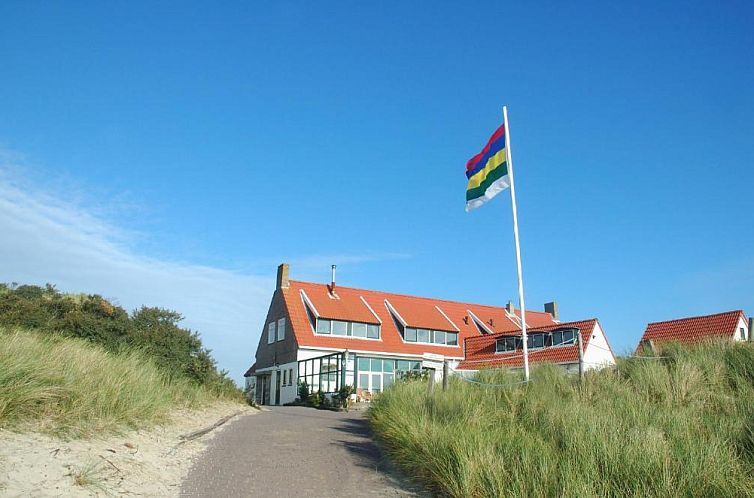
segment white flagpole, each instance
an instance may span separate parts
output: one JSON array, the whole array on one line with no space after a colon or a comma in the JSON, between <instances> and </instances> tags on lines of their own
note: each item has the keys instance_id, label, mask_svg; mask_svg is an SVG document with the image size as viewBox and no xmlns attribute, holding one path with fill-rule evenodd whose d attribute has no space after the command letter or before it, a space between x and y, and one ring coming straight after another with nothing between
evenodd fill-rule
<instances>
[{"instance_id":1,"label":"white flagpole","mask_svg":"<svg viewBox=\"0 0 754 498\"><path fill-rule=\"evenodd\" d=\"M529 381L529 371L527 330L525 314L525 306L520 247L518 227L516 198L515 193L514 175L511 154L510 134L509 129L507 113L507 106L503 106L503 112L506 140L506 158L510 180L510 189L512 204L512 209L514 233L517 266L519 301L521 312L524 373L525 381Z\"/></svg>"}]
</instances>

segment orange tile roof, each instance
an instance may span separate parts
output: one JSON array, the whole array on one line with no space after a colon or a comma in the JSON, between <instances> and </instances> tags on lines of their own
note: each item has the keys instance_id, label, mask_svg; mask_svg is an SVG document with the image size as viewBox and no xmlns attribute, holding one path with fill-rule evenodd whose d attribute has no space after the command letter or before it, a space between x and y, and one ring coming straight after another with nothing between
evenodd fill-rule
<instances>
[{"instance_id":1,"label":"orange tile roof","mask_svg":"<svg viewBox=\"0 0 754 498\"><path fill-rule=\"evenodd\" d=\"M466 342L466 358L459 363L458 369L477 370L484 368L503 367L523 367L523 355L521 350L503 353L496 353L496 340L502 337L520 336L520 330L515 332L507 332L491 335L469 338ZM548 347L540 350L536 349L529 349L529 363L545 362L556 363L573 363L579 361L578 346L574 345ZM556 324L539 327L532 327L531 332L539 332L550 331L562 328L577 328L581 330L584 351L589 343L598 320L593 319Z\"/></svg>"},{"instance_id":2,"label":"orange tile roof","mask_svg":"<svg viewBox=\"0 0 754 498\"><path fill-rule=\"evenodd\" d=\"M349 292L341 292L339 287L336 287L334 295L328 291L324 292L321 291L321 285L314 284L310 284L302 282L302 288L315 308L320 317L325 318L376 324L380 323L362 300L359 295Z\"/></svg>"},{"instance_id":3,"label":"orange tile roof","mask_svg":"<svg viewBox=\"0 0 754 498\"><path fill-rule=\"evenodd\" d=\"M467 338L481 336L479 329L472 318L467 315L469 310L495 333L519 330L519 326L508 317L504 308L397 294L370 290L336 286L336 294L340 299L330 299L328 285L290 280L289 287L282 290L294 335L299 347L328 348L419 355L431 353L458 358L463 358L462 342ZM364 302L377 314L382 324L380 341L338 336L316 335L312 329L301 294L302 289L322 317L374 323L374 316ZM386 300L392 305L410 327L425 328L459 332L459 346L447 346L404 342L391 313L386 306ZM542 325L555 323L549 313L526 311L527 322Z\"/></svg>"},{"instance_id":4,"label":"orange tile roof","mask_svg":"<svg viewBox=\"0 0 754 498\"><path fill-rule=\"evenodd\" d=\"M663 342L672 341L684 343L689 343L711 338L733 338L740 319L746 320L745 314L741 309L727 312L710 315L693 317L650 323L647 327L641 339L640 343L651 340L655 342Z\"/></svg>"}]
</instances>

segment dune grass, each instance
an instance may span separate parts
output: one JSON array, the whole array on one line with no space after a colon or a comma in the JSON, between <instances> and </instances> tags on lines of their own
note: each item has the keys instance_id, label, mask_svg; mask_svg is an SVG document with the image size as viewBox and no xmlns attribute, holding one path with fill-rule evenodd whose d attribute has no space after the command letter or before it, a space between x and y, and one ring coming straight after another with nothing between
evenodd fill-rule
<instances>
[{"instance_id":1,"label":"dune grass","mask_svg":"<svg viewBox=\"0 0 754 498\"><path fill-rule=\"evenodd\" d=\"M222 396L181 377L172 378L159 368L145 353L129 350L113 353L84 340L33 332L25 330L0 328L0 428L12 428L32 424L37 429L63 436L74 437L148 426L168 421L170 412L177 408L197 408L216 400Z\"/></svg>"},{"instance_id":2,"label":"dune grass","mask_svg":"<svg viewBox=\"0 0 754 498\"><path fill-rule=\"evenodd\" d=\"M534 369L531 384L505 389L482 387L454 378L447 392L439 390L428 396L425 383L399 382L374 402L368 414L376 434L394 461L440 494L456 497L551 496L579 497L602 496L754 496L754 347L750 344L713 343L694 348L666 347L661 360L621 359L617 368L588 373L582 385L556 367L544 365ZM501 370L480 372L478 378L484 382L504 384L521 380L516 375Z\"/></svg>"}]
</instances>

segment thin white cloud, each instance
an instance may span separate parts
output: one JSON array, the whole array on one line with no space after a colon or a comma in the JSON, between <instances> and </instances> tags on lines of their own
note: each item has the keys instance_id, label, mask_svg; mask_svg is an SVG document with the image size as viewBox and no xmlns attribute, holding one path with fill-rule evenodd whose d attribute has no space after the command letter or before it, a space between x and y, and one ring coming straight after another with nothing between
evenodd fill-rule
<instances>
[{"instance_id":1,"label":"thin white cloud","mask_svg":"<svg viewBox=\"0 0 754 498\"><path fill-rule=\"evenodd\" d=\"M253 360L260 331L265 318L274 283L273 277L262 277L229 270L187 263L163 261L137 254L129 248L127 232L92 214L80 206L69 203L54 195L30 190L14 180L7 167L0 174L0 281L37 284L54 283L63 291L98 293L115 300L127 309L134 309L142 305L159 306L174 309L185 315L184 325L200 332L205 345L210 348L222 367L229 370L234 379L241 380L243 372Z\"/></svg>"},{"instance_id":2,"label":"thin white cloud","mask_svg":"<svg viewBox=\"0 0 754 498\"><path fill-rule=\"evenodd\" d=\"M265 266L271 269L264 277L249 271L219 268L178 261L168 261L142 254L135 248L147 235L125 229L111 220L123 210L121 204L110 201L103 206L84 201L88 197L86 191L74 182L52 179L54 187L46 192L28 179L33 174L22 155L0 148L0 281L42 285L50 282L63 291L98 293L130 310L146 305L174 309L186 316L183 325L199 332L206 347L211 349L221 368L227 369L236 381L242 381L242 374L252 362L274 287L274 268L280 260ZM307 275L306 270L328 268L330 264L349 265L408 258L404 253L367 253L360 255L338 254L287 258L299 279ZM125 210L132 210L130 203L126 203ZM135 206L140 211L149 206Z\"/></svg>"}]
</instances>

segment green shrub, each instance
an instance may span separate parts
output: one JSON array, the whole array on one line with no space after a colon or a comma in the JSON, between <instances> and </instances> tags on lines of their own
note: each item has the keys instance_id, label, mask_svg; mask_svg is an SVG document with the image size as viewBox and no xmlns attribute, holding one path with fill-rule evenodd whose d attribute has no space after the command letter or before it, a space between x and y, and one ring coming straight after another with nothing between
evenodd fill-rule
<instances>
[{"instance_id":1,"label":"green shrub","mask_svg":"<svg viewBox=\"0 0 754 498\"><path fill-rule=\"evenodd\" d=\"M298 380L298 395L300 403L308 403L310 396L310 392L308 383L304 380Z\"/></svg>"},{"instance_id":2,"label":"green shrub","mask_svg":"<svg viewBox=\"0 0 754 498\"><path fill-rule=\"evenodd\" d=\"M667 346L661 351L662 359L620 359L618 368L588 372L583 383L553 365L539 365L532 369L532 383L504 388L487 387L452 378L448 391L427 392L426 385L418 381L398 382L374 401L369 410L371 425L392 459L439 494L457 497L506 496L731 496L754 496L754 386L751 375L754 368L754 345L715 342L696 347ZM503 370L480 371L476 379L487 384L511 384L520 380L520 375Z\"/></svg>"},{"instance_id":3,"label":"green shrub","mask_svg":"<svg viewBox=\"0 0 754 498\"><path fill-rule=\"evenodd\" d=\"M309 397L309 403L312 407L317 408L319 408L322 404L324 398L325 400L323 393L322 395L322 391L318 391L314 393Z\"/></svg>"},{"instance_id":4,"label":"green shrub","mask_svg":"<svg viewBox=\"0 0 754 498\"><path fill-rule=\"evenodd\" d=\"M137 349L151 356L154 363L168 374L187 378L216 392L226 395L236 393L240 399L241 393L225 371L219 371L210 351L204 348L197 333L179 326L183 317L175 311L144 306L130 314L122 308L111 303L99 295L73 294L62 294L49 283L45 288L30 285L0 284L0 326L29 328L44 333L84 339L117 353L125 347Z\"/></svg>"},{"instance_id":5,"label":"green shrub","mask_svg":"<svg viewBox=\"0 0 754 498\"><path fill-rule=\"evenodd\" d=\"M350 397L355 391L354 387L350 385L343 385L339 390L334 397L334 402L335 400L337 408L342 408L348 410L350 403Z\"/></svg>"}]
</instances>

